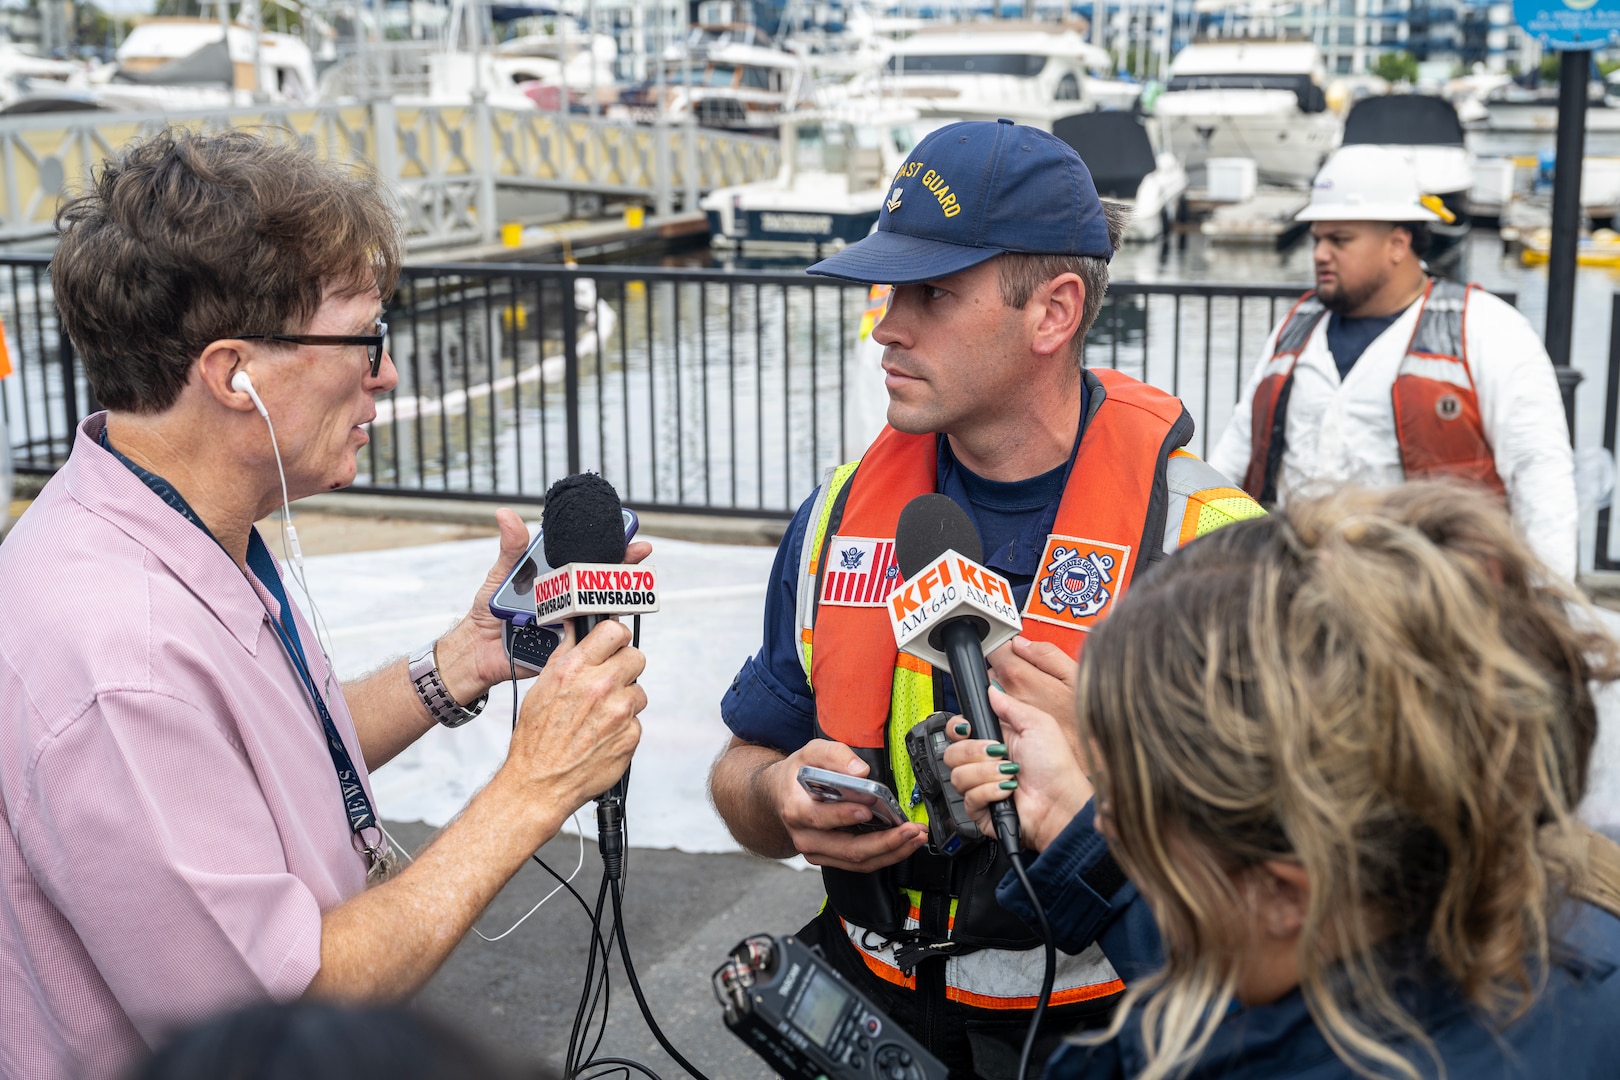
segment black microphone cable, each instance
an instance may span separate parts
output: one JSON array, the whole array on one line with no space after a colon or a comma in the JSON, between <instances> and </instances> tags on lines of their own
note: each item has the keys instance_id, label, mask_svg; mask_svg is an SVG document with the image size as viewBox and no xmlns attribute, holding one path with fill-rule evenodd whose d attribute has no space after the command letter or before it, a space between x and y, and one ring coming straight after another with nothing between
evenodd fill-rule
<instances>
[{"instance_id":1,"label":"black microphone cable","mask_svg":"<svg viewBox=\"0 0 1620 1080\"><path fill-rule=\"evenodd\" d=\"M1055 983L1056 961L1055 937L1049 924L1047 916L1030 882L1021 852L1008 854L1015 873L1036 915L1043 943L1044 961L1043 979L1037 1002L1027 1029L1019 1061L1017 1080L1026 1080L1040 1024L1048 1007Z\"/></svg>"},{"instance_id":2,"label":"black microphone cable","mask_svg":"<svg viewBox=\"0 0 1620 1080\"><path fill-rule=\"evenodd\" d=\"M611 1003L609 969L615 944L640 1013L659 1046L695 1080L708 1080L707 1075L689 1062L664 1034L650 1008L636 974L624 926L622 878L628 845L622 813L617 823L622 845L619 866L611 873L605 863L594 910L571 884L536 853L531 858L570 892L592 923L586 970L565 1057L564 1075L572 1080L595 1080L617 1070L633 1071L655 1080L662 1080L658 1073L634 1059L597 1055L604 1037ZM509 673L513 687L512 726L516 728L519 712L518 687L514 659L509 656ZM639 647L641 627L640 615L632 616L632 647ZM614 923L603 938L603 921L610 898ZM624 797L627 802L627 776Z\"/></svg>"}]
</instances>

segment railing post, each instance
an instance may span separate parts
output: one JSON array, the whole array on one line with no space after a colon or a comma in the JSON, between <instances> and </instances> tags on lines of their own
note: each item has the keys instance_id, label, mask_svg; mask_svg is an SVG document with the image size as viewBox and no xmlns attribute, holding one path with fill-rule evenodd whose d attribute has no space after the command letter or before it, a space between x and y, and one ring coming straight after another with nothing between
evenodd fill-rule
<instances>
[{"instance_id":1,"label":"railing post","mask_svg":"<svg viewBox=\"0 0 1620 1080\"><path fill-rule=\"evenodd\" d=\"M670 129L660 108L654 128L655 213L662 217L672 213L670 144L671 140Z\"/></svg>"},{"instance_id":2,"label":"railing post","mask_svg":"<svg viewBox=\"0 0 1620 1080\"><path fill-rule=\"evenodd\" d=\"M74 431L82 417L79 411L73 349L68 333L59 326L58 333L58 362L61 372L63 409L66 421L66 446L70 452L74 441Z\"/></svg>"},{"instance_id":3,"label":"railing post","mask_svg":"<svg viewBox=\"0 0 1620 1080\"><path fill-rule=\"evenodd\" d=\"M697 132L695 121L690 114L684 128L685 181L683 199L683 213L694 213L698 207L698 195L701 185L701 178L698 173Z\"/></svg>"},{"instance_id":4,"label":"railing post","mask_svg":"<svg viewBox=\"0 0 1620 1080\"><path fill-rule=\"evenodd\" d=\"M380 100L367 103L371 118L372 136L372 161L379 177L396 196L403 196L398 157L398 141L397 115L392 101Z\"/></svg>"},{"instance_id":5,"label":"railing post","mask_svg":"<svg viewBox=\"0 0 1620 1080\"><path fill-rule=\"evenodd\" d=\"M577 273L565 272L562 278L562 326L565 367L565 429L567 468L569 476L581 472L580 429L580 383L577 345L579 322L576 305Z\"/></svg>"},{"instance_id":6,"label":"railing post","mask_svg":"<svg viewBox=\"0 0 1620 1080\"><path fill-rule=\"evenodd\" d=\"M477 209L482 242L495 243L498 232L493 146L492 124L487 97L481 90L475 90L472 96L475 146L475 153L479 171Z\"/></svg>"},{"instance_id":7,"label":"railing post","mask_svg":"<svg viewBox=\"0 0 1620 1080\"><path fill-rule=\"evenodd\" d=\"M1605 411L1603 425L1603 447L1612 456L1616 449L1617 429L1620 425L1620 361L1620 292L1611 298L1611 319L1607 381L1605 392ZM1597 512L1594 551L1594 570L1612 570L1620 567L1609 559L1612 508L1606 505Z\"/></svg>"}]
</instances>

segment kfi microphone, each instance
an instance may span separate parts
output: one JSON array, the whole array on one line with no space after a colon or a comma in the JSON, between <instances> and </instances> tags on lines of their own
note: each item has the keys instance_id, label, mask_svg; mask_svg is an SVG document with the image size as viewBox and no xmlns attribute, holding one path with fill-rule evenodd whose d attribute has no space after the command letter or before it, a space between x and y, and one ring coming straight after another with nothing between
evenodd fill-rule
<instances>
[{"instance_id":1,"label":"kfi microphone","mask_svg":"<svg viewBox=\"0 0 1620 1080\"><path fill-rule=\"evenodd\" d=\"M943 494L929 493L915 498L903 508L895 533L896 558L905 581L886 600L899 649L951 672L959 705L976 738L1003 743L1001 725L988 700L988 674L984 656L1019 633L1022 622L1007 581L980 564L983 549L976 530L962 508ZM1010 855L1019 851L1019 824L1012 800L993 803L991 810L998 837Z\"/></svg>"},{"instance_id":2,"label":"kfi microphone","mask_svg":"<svg viewBox=\"0 0 1620 1080\"><path fill-rule=\"evenodd\" d=\"M537 621L542 623L569 616L578 641L599 623L618 615L657 611L656 571L650 566L625 566L626 543L620 498L610 483L595 473L582 473L560 479L547 491L542 522L545 561L556 569L536 581ZM606 875L617 880L623 869L623 807L628 778L627 774L596 800L600 851Z\"/></svg>"}]
</instances>

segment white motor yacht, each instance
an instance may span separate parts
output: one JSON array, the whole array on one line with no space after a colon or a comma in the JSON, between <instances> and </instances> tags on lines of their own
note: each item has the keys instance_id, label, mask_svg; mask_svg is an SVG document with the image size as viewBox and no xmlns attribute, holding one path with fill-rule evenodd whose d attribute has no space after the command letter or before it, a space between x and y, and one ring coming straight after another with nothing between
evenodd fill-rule
<instances>
[{"instance_id":1,"label":"white motor yacht","mask_svg":"<svg viewBox=\"0 0 1620 1080\"><path fill-rule=\"evenodd\" d=\"M1053 134L1073 147L1085 162L1101 198L1130 205L1133 213L1126 235L1127 240L1152 241L1164 236L1177 216L1188 185L1187 172L1174 155L1163 149L1151 129L1152 119L1120 111L1098 111L1059 119L1053 126Z\"/></svg>"},{"instance_id":2,"label":"white motor yacht","mask_svg":"<svg viewBox=\"0 0 1620 1080\"><path fill-rule=\"evenodd\" d=\"M90 75L86 107L133 111L158 111L253 105L257 101L295 104L313 102L318 95L312 52L297 35L255 30L239 23L224 27L217 21L198 18L151 18L134 26L115 54L117 60Z\"/></svg>"},{"instance_id":3,"label":"white motor yacht","mask_svg":"<svg viewBox=\"0 0 1620 1080\"><path fill-rule=\"evenodd\" d=\"M663 89L666 117L675 123L692 114L700 125L759 134L776 134L782 115L796 107L808 92L808 66L804 59L783 50L733 42L707 44L701 57L680 55L664 57ZM658 109L657 81L649 81L624 90L619 99L635 116Z\"/></svg>"},{"instance_id":4,"label":"white motor yacht","mask_svg":"<svg viewBox=\"0 0 1620 1080\"><path fill-rule=\"evenodd\" d=\"M871 94L897 99L926 117L992 121L1003 117L1049 131L1057 118L1098 108L1104 99L1112 106L1135 101L1135 84L1115 84L1108 76L1110 65L1107 53L1085 41L1073 26L1007 21L929 26L887 47L887 60L871 81L851 89L852 95Z\"/></svg>"},{"instance_id":5,"label":"white motor yacht","mask_svg":"<svg viewBox=\"0 0 1620 1080\"><path fill-rule=\"evenodd\" d=\"M1487 93L1480 102L1485 113L1466 124L1468 145L1477 158L1530 157L1552 152L1555 148L1558 122L1557 90L1528 90L1508 82ZM1603 87L1593 83L1589 88L1584 150L1586 157L1620 156L1620 108Z\"/></svg>"},{"instance_id":6,"label":"white motor yacht","mask_svg":"<svg viewBox=\"0 0 1620 1080\"><path fill-rule=\"evenodd\" d=\"M1308 187L1325 158L1339 145L1343 122L1327 108L1324 86L1325 70L1320 49L1308 42L1226 41L1189 44L1172 61L1169 81L1154 105L1170 149L1191 171L1198 171L1209 158L1249 158L1255 160L1261 182Z\"/></svg>"},{"instance_id":7,"label":"white motor yacht","mask_svg":"<svg viewBox=\"0 0 1620 1080\"><path fill-rule=\"evenodd\" d=\"M478 95L495 107L524 110L538 107L551 112L577 105L606 106L617 99L617 46L610 34L594 33L574 17L560 13L514 19L508 24L512 36L492 46L486 43L490 32L477 5L459 0L452 5L441 45L426 56L426 93L395 94L400 103L465 104Z\"/></svg>"},{"instance_id":8,"label":"white motor yacht","mask_svg":"<svg viewBox=\"0 0 1620 1080\"><path fill-rule=\"evenodd\" d=\"M781 121L781 171L774 179L714 190L699 203L707 215L714 246L762 252L836 249L865 237L876 222L893 177L921 136L940 122L921 119L914 110L864 104L792 113Z\"/></svg>"},{"instance_id":9,"label":"white motor yacht","mask_svg":"<svg viewBox=\"0 0 1620 1080\"><path fill-rule=\"evenodd\" d=\"M1456 241L1466 234L1470 223L1465 204L1474 182L1474 158L1465 144L1464 132L1454 105L1440 97L1415 94L1396 94L1362 99L1353 107L1346 118L1342 145L1377 145L1401 155L1413 166L1421 193L1438 197L1457 219L1450 224L1435 222L1430 229L1437 238Z\"/></svg>"}]
</instances>

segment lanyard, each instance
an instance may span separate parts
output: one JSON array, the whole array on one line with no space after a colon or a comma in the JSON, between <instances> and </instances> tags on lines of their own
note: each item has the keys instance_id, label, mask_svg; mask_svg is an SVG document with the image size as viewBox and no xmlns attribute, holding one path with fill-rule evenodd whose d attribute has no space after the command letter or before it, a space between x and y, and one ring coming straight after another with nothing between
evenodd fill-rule
<instances>
[{"instance_id":1,"label":"lanyard","mask_svg":"<svg viewBox=\"0 0 1620 1080\"><path fill-rule=\"evenodd\" d=\"M248 566L276 600L283 615L279 620L265 607L277 637L305 688L320 721L340 787L340 792L352 832L357 838L368 864L368 873L390 858L380 837L374 845L362 835L367 828L380 830L374 810L357 771L321 693L313 680L287 595L271 554L256 529L250 529L247 556ZM167 504L217 542L210 530L175 488L161 477L144 469L113 447L102 429L99 444L113 454Z\"/></svg>"}]
</instances>

